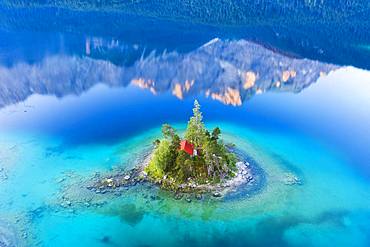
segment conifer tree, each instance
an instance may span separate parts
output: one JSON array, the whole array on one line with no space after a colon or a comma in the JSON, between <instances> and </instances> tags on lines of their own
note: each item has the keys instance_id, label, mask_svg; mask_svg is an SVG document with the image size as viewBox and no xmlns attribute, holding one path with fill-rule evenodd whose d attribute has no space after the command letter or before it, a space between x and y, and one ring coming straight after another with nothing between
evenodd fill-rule
<instances>
[{"instance_id":1,"label":"conifer tree","mask_svg":"<svg viewBox=\"0 0 370 247\"><path fill-rule=\"evenodd\" d=\"M203 121L202 123L203 118L202 114L200 110L200 105L196 99L194 102L193 115L190 119L188 123L187 128L185 135L185 138L193 144L194 144L196 148L200 147L203 141L205 134L205 127Z\"/></svg>"}]
</instances>

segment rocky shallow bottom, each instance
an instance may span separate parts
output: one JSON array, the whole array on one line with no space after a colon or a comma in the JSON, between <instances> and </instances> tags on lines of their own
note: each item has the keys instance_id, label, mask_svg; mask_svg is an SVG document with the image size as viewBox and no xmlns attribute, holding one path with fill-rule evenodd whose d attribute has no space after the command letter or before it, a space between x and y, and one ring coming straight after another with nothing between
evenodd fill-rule
<instances>
[{"instance_id":1,"label":"rocky shallow bottom","mask_svg":"<svg viewBox=\"0 0 370 247\"><path fill-rule=\"evenodd\" d=\"M7 223L3 222L0 222L0 246L3 247L14 247L19 245L19 240L16 232L13 228L12 226Z\"/></svg>"},{"instance_id":2,"label":"rocky shallow bottom","mask_svg":"<svg viewBox=\"0 0 370 247\"><path fill-rule=\"evenodd\" d=\"M266 182L266 176L262 168L251 158L244 153L237 149L233 150L239 161L236 165L237 171L234 177L219 184L197 184L190 181L183 186L188 189L174 191L162 189L160 183L154 183L150 181L143 170L150 160L153 149L149 149L144 152L134 161L136 165L129 169L118 168L105 173L97 172L88 177L84 177L71 172L58 180L61 186L61 192L56 202L59 207L73 211L82 207L88 208L93 207L100 208L111 201L132 193L140 194L144 200L154 201L166 198L167 199L188 202L207 200L214 200L221 201L242 199L246 197L251 197L263 189Z\"/></svg>"},{"instance_id":3,"label":"rocky shallow bottom","mask_svg":"<svg viewBox=\"0 0 370 247\"><path fill-rule=\"evenodd\" d=\"M263 191L268 191L267 186L277 181L284 186L299 185L303 182L292 170L286 170L274 178L270 177L276 173L263 169L265 163L257 163L254 158L248 156L246 147L242 150L236 148L230 151L235 153L238 159L236 176L217 185L197 185L193 183L187 184L195 190L185 191L175 191L163 190L160 185L150 182L143 173L143 169L151 157L152 149L149 145L135 154L123 163L114 167L110 170L96 170L83 172L75 170L65 170L53 181L59 188L51 198L42 205L36 208L31 208L26 217L31 223L41 218L45 215L52 215L56 217L77 217L84 213L88 214L92 212L112 216L118 216L129 225L136 225L143 219L144 215L149 214L159 215L164 214L177 217L209 219L213 217L219 217L222 208L237 207L238 203L257 204L260 196L264 194ZM32 241L32 246L37 246L38 240L33 238L30 234L26 235L18 229L10 231L4 228L4 232L0 232L0 246L14 246L14 242ZM107 242L106 237L98 241ZM231 212L227 217L233 217ZM29 245L16 245L20 247Z\"/></svg>"}]
</instances>

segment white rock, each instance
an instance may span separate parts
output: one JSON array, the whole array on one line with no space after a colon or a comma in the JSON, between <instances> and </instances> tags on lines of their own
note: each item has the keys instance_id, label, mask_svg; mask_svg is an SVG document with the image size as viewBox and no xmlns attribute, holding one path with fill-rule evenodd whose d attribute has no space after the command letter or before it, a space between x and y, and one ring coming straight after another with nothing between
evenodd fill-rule
<instances>
[{"instance_id":1,"label":"white rock","mask_svg":"<svg viewBox=\"0 0 370 247\"><path fill-rule=\"evenodd\" d=\"M222 196L220 192L214 192L213 195L215 197L221 197Z\"/></svg>"},{"instance_id":2,"label":"white rock","mask_svg":"<svg viewBox=\"0 0 370 247\"><path fill-rule=\"evenodd\" d=\"M243 164L244 163L240 161L236 163L236 166L242 166Z\"/></svg>"}]
</instances>

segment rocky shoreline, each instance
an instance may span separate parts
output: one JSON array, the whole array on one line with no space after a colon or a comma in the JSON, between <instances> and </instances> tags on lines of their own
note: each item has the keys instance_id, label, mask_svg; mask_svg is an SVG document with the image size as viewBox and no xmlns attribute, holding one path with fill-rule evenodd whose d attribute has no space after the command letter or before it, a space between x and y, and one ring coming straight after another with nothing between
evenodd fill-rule
<instances>
[{"instance_id":1,"label":"rocky shoreline","mask_svg":"<svg viewBox=\"0 0 370 247\"><path fill-rule=\"evenodd\" d=\"M104 194L108 192L113 192L120 188L125 188L134 186L140 183L144 183L148 181L146 176L143 170L144 168L149 162L151 158L151 153L145 154L141 164L127 171L108 175L101 177L100 174L96 174L94 179L92 179L91 184L86 187L88 189L98 194Z\"/></svg>"},{"instance_id":2,"label":"rocky shoreline","mask_svg":"<svg viewBox=\"0 0 370 247\"><path fill-rule=\"evenodd\" d=\"M156 181L151 180L143 169L149 164L152 156L152 152L144 154L142 159L137 166L127 171L103 176L97 173L86 187L89 190L97 194L113 193L118 191L123 188L127 188L135 186L138 184L150 184L158 186L163 189L174 193L175 199L181 199L186 194L194 194L197 199L201 199L206 194L211 195L214 197L222 197L230 192L235 191L240 186L248 184L253 184L255 181L253 174L251 165L246 161L240 161L236 163L237 171L235 172L235 176L230 179L222 181L217 184L205 183L207 184L198 184L190 179L187 183L174 186L165 186L174 182L165 176L161 179Z\"/></svg>"}]
</instances>

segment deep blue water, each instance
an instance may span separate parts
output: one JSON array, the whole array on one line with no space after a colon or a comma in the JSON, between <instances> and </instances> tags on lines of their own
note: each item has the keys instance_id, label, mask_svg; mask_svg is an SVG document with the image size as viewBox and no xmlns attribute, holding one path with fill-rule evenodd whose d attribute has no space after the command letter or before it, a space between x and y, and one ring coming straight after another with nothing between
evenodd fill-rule
<instances>
[{"instance_id":1,"label":"deep blue water","mask_svg":"<svg viewBox=\"0 0 370 247\"><path fill-rule=\"evenodd\" d=\"M0 245L9 246L296 246L370 246L370 81L368 4L357 1L322 2L272 1L268 3L215 1L214 6L196 1L189 5L175 1L154 3L150 1L140 1L132 5L113 1L71 1L69 5L62 1L0 1ZM159 136L161 123L170 123L183 131L195 99L199 100L207 127L220 126L225 140L233 142L256 161L266 173L266 185L259 194L230 202L196 201L189 203L158 194L163 199L148 201L144 195L151 192L139 187L120 196L92 197L91 204L104 203L99 206L85 206L84 181L96 172L106 173L118 167L125 168ZM288 174L294 174L304 181L302 185L288 186L283 182ZM73 205L66 208L59 205L68 198Z\"/></svg>"}]
</instances>

